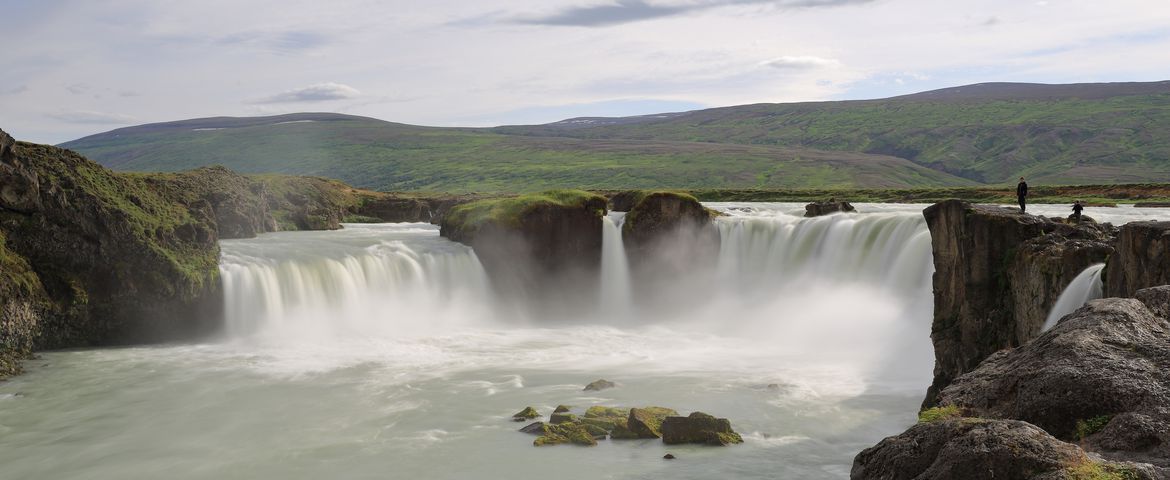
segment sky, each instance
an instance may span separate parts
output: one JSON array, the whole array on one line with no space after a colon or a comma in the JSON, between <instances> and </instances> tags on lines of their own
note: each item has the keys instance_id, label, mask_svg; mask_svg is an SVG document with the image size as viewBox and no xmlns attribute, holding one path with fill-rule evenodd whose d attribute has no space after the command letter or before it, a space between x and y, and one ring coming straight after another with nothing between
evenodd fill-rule
<instances>
[{"instance_id":1,"label":"sky","mask_svg":"<svg viewBox=\"0 0 1170 480\"><path fill-rule=\"evenodd\" d=\"M256 116L308 111L347 113L418 125L465 126L545 123L578 116L626 116L741 104L879 98L966 84L999 81L1056 83L1170 80L1170 0L496 0L311 0L0 0L0 128L22 140L53 144L129 125L213 116Z\"/></svg>"}]
</instances>

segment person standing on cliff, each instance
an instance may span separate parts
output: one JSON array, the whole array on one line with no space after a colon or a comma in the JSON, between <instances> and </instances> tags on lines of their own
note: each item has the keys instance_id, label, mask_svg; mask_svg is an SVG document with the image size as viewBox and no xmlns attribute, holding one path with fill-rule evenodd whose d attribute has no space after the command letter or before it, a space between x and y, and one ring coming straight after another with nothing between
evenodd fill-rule
<instances>
[{"instance_id":1,"label":"person standing on cliff","mask_svg":"<svg viewBox=\"0 0 1170 480\"><path fill-rule=\"evenodd\" d=\"M1080 223L1081 219L1081 213L1084 207L1082 203L1078 200L1073 203L1075 204L1072 206L1073 212L1072 218L1076 223Z\"/></svg>"},{"instance_id":2,"label":"person standing on cliff","mask_svg":"<svg viewBox=\"0 0 1170 480\"><path fill-rule=\"evenodd\" d=\"M1025 213L1026 209L1026 198L1028 194L1028 186L1025 181L1024 177L1020 177L1019 182L1017 186L1017 193L1018 201L1021 211L1021 213Z\"/></svg>"}]
</instances>

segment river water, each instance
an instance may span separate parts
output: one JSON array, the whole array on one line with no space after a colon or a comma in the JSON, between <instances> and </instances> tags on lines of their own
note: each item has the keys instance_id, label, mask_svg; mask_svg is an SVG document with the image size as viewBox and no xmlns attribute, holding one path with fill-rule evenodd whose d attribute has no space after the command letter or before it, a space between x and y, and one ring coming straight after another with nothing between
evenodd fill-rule
<instances>
[{"instance_id":1,"label":"river water","mask_svg":"<svg viewBox=\"0 0 1170 480\"><path fill-rule=\"evenodd\" d=\"M671 308L650 308L629 294L630 279L620 244L620 214L606 220L602 275L596 310L569 320L537 317L494 300L487 276L470 249L439 237L436 227L424 224L347 225L342 231L274 233L253 239L223 241L221 266L227 313L225 334L207 343L46 352L26 364L28 373L0 384L0 479L241 478L436 479L847 478L854 454L913 423L932 370L930 239L918 205L857 205L864 214L802 219L797 204L719 203L710 205L729 214L717 220L722 242L719 261L700 283L663 277L659 287L684 289ZM670 446L648 440L602 441L598 447L535 447L508 417L530 404L546 415L557 405L669 406L683 413L702 411L729 418L746 443L732 447ZM1170 218L1167 211L1118 208L1085 213L1115 223L1146 218ZM618 388L583 393L584 384L600 378L616 381ZM1035 206L1038 212L1063 216L1066 206Z\"/></svg>"}]
</instances>

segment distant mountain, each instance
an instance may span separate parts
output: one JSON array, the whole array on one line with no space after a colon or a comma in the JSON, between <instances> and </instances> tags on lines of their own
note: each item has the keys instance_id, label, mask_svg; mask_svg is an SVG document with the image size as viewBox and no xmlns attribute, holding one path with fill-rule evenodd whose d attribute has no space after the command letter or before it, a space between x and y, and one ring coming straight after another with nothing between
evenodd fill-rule
<instances>
[{"instance_id":1,"label":"distant mountain","mask_svg":"<svg viewBox=\"0 0 1170 480\"><path fill-rule=\"evenodd\" d=\"M617 188L874 187L959 186L973 183L896 157L849 152L829 152L797 147L648 140L603 140L505 135L484 130L409 126L363 117L322 113L310 113L252 118L207 118L123 128L61 144L119 171L176 171L217 164L245 173L282 173L333 177L359 187L393 191L419 190L456 192L477 191L531 191L558 187Z\"/></svg>"},{"instance_id":2,"label":"distant mountain","mask_svg":"<svg viewBox=\"0 0 1170 480\"><path fill-rule=\"evenodd\" d=\"M240 172L270 172L333 177L361 187L385 190L526 191L555 187L612 188L731 188L922 187L1007 183L1024 174L1036 183L1072 184L1170 181L1170 82L1053 85L996 83L961 86L878 100L749 105L630 117L581 117L543 125L498 127L489 129L420 127L340 114L311 113L249 118L218 117L128 127L62 144L118 170L168 171L221 163Z\"/></svg>"},{"instance_id":3,"label":"distant mountain","mask_svg":"<svg viewBox=\"0 0 1170 480\"><path fill-rule=\"evenodd\" d=\"M672 140L760 145L775 145L898 156L928 168L982 183L1005 183L1023 174L1039 182L1057 184L1170 181L1170 81L1159 82L1052 85L1013 83L988 83L943 89L880 100L745 105L688 112L659 119L637 118L636 122L567 127L560 122L546 125L498 127L492 131L511 135L572 137L585 139Z\"/></svg>"}]
</instances>

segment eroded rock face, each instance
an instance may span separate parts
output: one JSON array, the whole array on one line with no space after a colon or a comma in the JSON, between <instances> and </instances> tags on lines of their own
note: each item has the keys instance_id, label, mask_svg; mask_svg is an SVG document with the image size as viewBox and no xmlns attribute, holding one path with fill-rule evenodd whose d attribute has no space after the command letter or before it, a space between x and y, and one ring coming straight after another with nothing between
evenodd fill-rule
<instances>
[{"instance_id":1,"label":"eroded rock face","mask_svg":"<svg viewBox=\"0 0 1170 480\"><path fill-rule=\"evenodd\" d=\"M1139 290L1154 286L1170 284L1170 222L1131 222L1121 227L1117 243L1117 253L1109 259L1104 276L1105 295L1115 297L1131 297Z\"/></svg>"},{"instance_id":2,"label":"eroded rock face","mask_svg":"<svg viewBox=\"0 0 1170 480\"><path fill-rule=\"evenodd\" d=\"M1092 224L1070 225L1035 216L1019 214L1017 209L972 205L966 202L951 200L934 205L923 211L931 233L935 272L933 279L935 302L931 337L935 348L935 377L923 405L935 406L937 393L955 377L972 369L994 352L1023 344L1038 334L1049 311L1065 287L1086 267L1103 261L1112 251L1113 226Z\"/></svg>"},{"instance_id":3,"label":"eroded rock face","mask_svg":"<svg viewBox=\"0 0 1170 480\"><path fill-rule=\"evenodd\" d=\"M1141 295L1152 303L1148 306L1137 299L1111 298L1096 300L1062 320L1055 327L1024 346L992 355L975 369L955 379L939 396L941 404L961 406L976 416L1024 420L1036 425L1059 438L1072 440L1087 434L1083 445L1112 459L1148 461L1163 466L1170 464L1170 321L1153 312L1166 310L1170 287L1159 287L1159 291ZM1089 430L1084 424L1099 423L1106 425L1100 432Z\"/></svg>"},{"instance_id":4,"label":"eroded rock face","mask_svg":"<svg viewBox=\"0 0 1170 480\"><path fill-rule=\"evenodd\" d=\"M1084 452L1077 446L1060 441L1033 425L1020 421L960 418L915 425L902 434L884 439L877 445L863 451L855 458L851 473L851 480L879 479L884 480L938 479L961 480L1010 479L1031 479L1046 473L1059 473L1063 470L1089 461Z\"/></svg>"},{"instance_id":5,"label":"eroded rock face","mask_svg":"<svg viewBox=\"0 0 1170 480\"><path fill-rule=\"evenodd\" d=\"M637 278L674 278L711 266L717 259L721 237L712 222L713 213L708 210L694 197L670 192L655 192L644 195L626 215L622 228L622 235L633 275Z\"/></svg>"},{"instance_id":6,"label":"eroded rock face","mask_svg":"<svg viewBox=\"0 0 1170 480\"><path fill-rule=\"evenodd\" d=\"M810 203L805 206L805 217L814 217L826 215L833 213L844 212L855 212L856 210L849 202L841 201L825 201L823 202L814 202Z\"/></svg>"}]
</instances>

